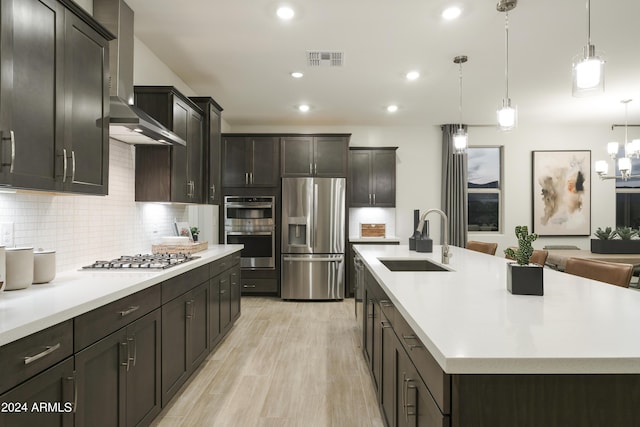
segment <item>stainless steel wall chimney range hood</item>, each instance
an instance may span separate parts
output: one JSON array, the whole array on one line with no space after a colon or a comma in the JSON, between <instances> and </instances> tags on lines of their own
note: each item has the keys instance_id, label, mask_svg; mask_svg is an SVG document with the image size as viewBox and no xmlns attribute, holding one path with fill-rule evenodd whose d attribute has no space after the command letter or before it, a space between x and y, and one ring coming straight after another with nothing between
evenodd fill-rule
<instances>
[{"instance_id":1,"label":"stainless steel wall chimney range hood","mask_svg":"<svg viewBox=\"0 0 640 427\"><path fill-rule=\"evenodd\" d=\"M109 134L111 138L131 144L144 144L167 145L177 144L186 145L185 141L133 104L134 97L133 90L133 56L134 34L134 12L123 0L93 0L93 17L115 35L116 39L111 41L109 46L110 88L110 119Z\"/></svg>"}]
</instances>

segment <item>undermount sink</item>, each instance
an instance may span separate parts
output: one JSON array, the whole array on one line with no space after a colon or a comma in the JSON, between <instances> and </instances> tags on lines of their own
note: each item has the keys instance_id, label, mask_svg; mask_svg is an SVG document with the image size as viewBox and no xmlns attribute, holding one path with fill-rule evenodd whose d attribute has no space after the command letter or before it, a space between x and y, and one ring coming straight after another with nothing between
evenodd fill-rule
<instances>
[{"instance_id":1,"label":"undermount sink","mask_svg":"<svg viewBox=\"0 0 640 427\"><path fill-rule=\"evenodd\" d=\"M451 270L429 260L423 259L380 259L378 260L391 271L395 272L424 271L443 271L447 272Z\"/></svg>"}]
</instances>

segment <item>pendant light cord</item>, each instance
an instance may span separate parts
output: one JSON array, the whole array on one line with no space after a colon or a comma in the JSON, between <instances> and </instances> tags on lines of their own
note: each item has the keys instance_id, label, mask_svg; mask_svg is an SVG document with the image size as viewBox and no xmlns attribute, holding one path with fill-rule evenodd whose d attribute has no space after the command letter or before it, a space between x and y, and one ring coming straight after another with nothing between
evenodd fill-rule
<instances>
[{"instance_id":1,"label":"pendant light cord","mask_svg":"<svg viewBox=\"0 0 640 427\"><path fill-rule=\"evenodd\" d=\"M589 47L591 45L590 28L590 0L587 0L586 4L587 14L587 27L588 43Z\"/></svg>"},{"instance_id":2,"label":"pendant light cord","mask_svg":"<svg viewBox=\"0 0 640 427\"><path fill-rule=\"evenodd\" d=\"M462 93L462 62L459 62L459 129L462 129L462 100L463 102Z\"/></svg>"},{"instance_id":3,"label":"pendant light cord","mask_svg":"<svg viewBox=\"0 0 640 427\"><path fill-rule=\"evenodd\" d=\"M505 102L508 102L509 98L509 34L508 23L509 25L508 16L508 10L505 14L505 83L506 81L505 90Z\"/></svg>"}]
</instances>

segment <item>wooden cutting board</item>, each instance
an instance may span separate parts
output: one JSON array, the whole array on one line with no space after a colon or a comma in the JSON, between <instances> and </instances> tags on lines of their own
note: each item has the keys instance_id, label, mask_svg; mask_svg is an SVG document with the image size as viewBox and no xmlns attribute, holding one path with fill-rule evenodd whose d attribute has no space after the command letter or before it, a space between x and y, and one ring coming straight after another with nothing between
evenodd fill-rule
<instances>
[{"instance_id":1,"label":"wooden cutting board","mask_svg":"<svg viewBox=\"0 0 640 427\"><path fill-rule=\"evenodd\" d=\"M386 237L386 224L382 223L372 223L368 224L360 223L360 233L361 237Z\"/></svg>"}]
</instances>

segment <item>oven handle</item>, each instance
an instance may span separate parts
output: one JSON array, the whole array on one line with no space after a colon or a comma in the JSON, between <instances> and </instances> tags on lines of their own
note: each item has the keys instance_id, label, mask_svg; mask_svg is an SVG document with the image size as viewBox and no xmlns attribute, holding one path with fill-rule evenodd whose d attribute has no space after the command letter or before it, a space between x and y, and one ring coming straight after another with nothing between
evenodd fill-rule
<instances>
[{"instance_id":1,"label":"oven handle","mask_svg":"<svg viewBox=\"0 0 640 427\"><path fill-rule=\"evenodd\" d=\"M269 203L254 203L256 204L239 203L227 202L225 207L242 208L273 208L273 204Z\"/></svg>"},{"instance_id":2,"label":"oven handle","mask_svg":"<svg viewBox=\"0 0 640 427\"><path fill-rule=\"evenodd\" d=\"M249 236L254 235L272 235L274 231L255 231L257 232L249 231L226 231L225 233L226 235L235 236L240 236L245 235Z\"/></svg>"}]
</instances>

